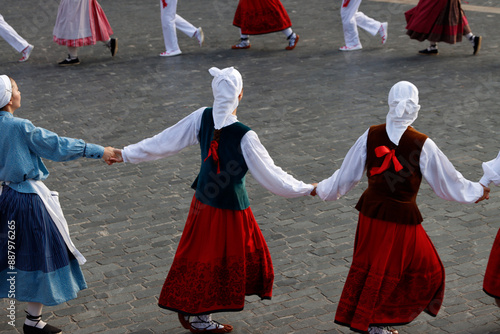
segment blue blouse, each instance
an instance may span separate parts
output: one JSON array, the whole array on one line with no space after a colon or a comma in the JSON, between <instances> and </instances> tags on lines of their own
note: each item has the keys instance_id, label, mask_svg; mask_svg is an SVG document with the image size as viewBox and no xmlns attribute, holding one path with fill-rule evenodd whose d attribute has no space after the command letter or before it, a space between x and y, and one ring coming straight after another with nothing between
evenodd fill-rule
<instances>
[{"instance_id":1,"label":"blue blouse","mask_svg":"<svg viewBox=\"0 0 500 334\"><path fill-rule=\"evenodd\" d=\"M59 136L55 133L39 127L35 127L31 121L13 116L10 112L0 111L0 182L10 182L9 187L19 192L26 193L36 193L27 180L44 180L48 177L49 173L46 167L42 161L43 158L55 161L68 161L83 157L98 159L102 158L104 151L104 147L94 144L86 143L82 140L64 137Z\"/></svg>"}]
</instances>

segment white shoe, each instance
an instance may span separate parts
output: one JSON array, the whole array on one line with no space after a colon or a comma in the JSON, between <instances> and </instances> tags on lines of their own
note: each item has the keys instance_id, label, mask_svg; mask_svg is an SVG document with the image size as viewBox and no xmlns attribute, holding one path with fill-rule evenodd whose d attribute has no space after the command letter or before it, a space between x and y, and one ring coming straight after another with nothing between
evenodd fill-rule
<instances>
[{"instance_id":1,"label":"white shoe","mask_svg":"<svg viewBox=\"0 0 500 334\"><path fill-rule=\"evenodd\" d=\"M197 40L199 44L199 45L201 48L204 42L204 35L203 31L201 27L199 27L196 32L194 36Z\"/></svg>"},{"instance_id":2,"label":"white shoe","mask_svg":"<svg viewBox=\"0 0 500 334\"><path fill-rule=\"evenodd\" d=\"M28 60L31 53L34 48L34 46L30 44L20 53L22 53L22 57L17 61L20 62L24 62Z\"/></svg>"},{"instance_id":3,"label":"white shoe","mask_svg":"<svg viewBox=\"0 0 500 334\"><path fill-rule=\"evenodd\" d=\"M341 51L353 51L362 49L362 48L361 44L357 44L357 45L351 47L349 46L344 46L338 49Z\"/></svg>"},{"instance_id":4,"label":"white shoe","mask_svg":"<svg viewBox=\"0 0 500 334\"><path fill-rule=\"evenodd\" d=\"M382 38L382 44L385 44L387 40L388 31L387 33L388 25L388 24L389 23L385 22L383 24L382 22L380 29L379 28L379 33Z\"/></svg>"},{"instance_id":5,"label":"white shoe","mask_svg":"<svg viewBox=\"0 0 500 334\"><path fill-rule=\"evenodd\" d=\"M167 52L167 51L160 53L160 56L163 57L168 57L180 55L182 53L181 50L176 50L178 51Z\"/></svg>"}]
</instances>

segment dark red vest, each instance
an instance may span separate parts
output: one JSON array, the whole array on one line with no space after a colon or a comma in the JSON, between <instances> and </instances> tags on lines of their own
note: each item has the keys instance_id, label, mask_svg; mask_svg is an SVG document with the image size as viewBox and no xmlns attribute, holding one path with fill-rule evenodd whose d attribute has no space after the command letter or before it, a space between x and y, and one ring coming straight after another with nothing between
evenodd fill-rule
<instances>
[{"instance_id":1,"label":"dark red vest","mask_svg":"<svg viewBox=\"0 0 500 334\"><path fill-rule=\"evenodd\" d=\"M428 137L410 127L403 133L398 146L391 142L386 131L385 124L370 127L367 140L367 154L366 165L368 180L368 187L359 200L356 207L363 215L372 218L405 224L420 224L423 220L416 203L417 194L421 183L422 175L420 170L419 163L422 146ZM395 171L395 165L391 159L388 169L378 174L373 175L372 170L383 165L386 156L377 157L375 151L380 145L395 151L395 155L402 167L400 171Z\"/></svg>"}]
</instances>

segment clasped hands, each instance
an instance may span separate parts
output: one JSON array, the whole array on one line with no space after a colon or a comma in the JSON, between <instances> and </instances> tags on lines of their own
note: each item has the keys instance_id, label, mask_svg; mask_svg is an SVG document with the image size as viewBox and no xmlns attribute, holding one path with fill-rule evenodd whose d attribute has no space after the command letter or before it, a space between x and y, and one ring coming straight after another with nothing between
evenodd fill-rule
<instances>
[{"instance_id":1,"label":"clasped hands","mask_svg":"<svg viewBox=\"0 0 500 334\"><path fill-rule=\"evenodd\" d=\"M105 147L104 152L102 159L109 165L111 165L115 163L119 163L123 162L123 158L120 149L118 149L111 147Z\"/></svg>"}]
</instances>

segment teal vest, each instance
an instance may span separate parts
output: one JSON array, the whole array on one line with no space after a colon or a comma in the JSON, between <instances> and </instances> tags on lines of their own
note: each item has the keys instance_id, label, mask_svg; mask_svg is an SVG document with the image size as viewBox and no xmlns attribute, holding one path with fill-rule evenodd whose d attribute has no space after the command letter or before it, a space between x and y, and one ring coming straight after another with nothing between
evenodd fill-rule
<instances>
[{"instance_id":1,"label":"teal vest","mask_svg":"<svg viewBox=\"0 0 500 334\"><path fill-rule=\"evenodd\" d=\"M240 145L242 137L251 129L238 121L221 129L218 151L220 167L220 173L217 173L217 165L210 156L205 162L213 137L214 129L214 125L212 113L212 108L206 108L203 114L198 139L200 143L201 153L201 165L199 174L191 187L196 190L195 196L200 202L220 209L243 210L249 207L249 201L245 186L245 176L248 170Z\"/></svg>"}]
</instances>

